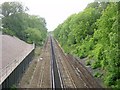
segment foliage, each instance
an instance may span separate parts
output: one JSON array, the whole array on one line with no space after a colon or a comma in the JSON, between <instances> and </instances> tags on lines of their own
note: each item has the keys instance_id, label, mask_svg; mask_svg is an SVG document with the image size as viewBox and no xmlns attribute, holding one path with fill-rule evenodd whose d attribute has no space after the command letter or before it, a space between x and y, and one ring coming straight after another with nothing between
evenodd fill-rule
<instances>
[{"instance_id":1,"label":"foliage","mask_svg":"<svg viewBox=\"0 0 120 90\"><path fill-rule=\"evenodd\" d=\"M25 31L27 38L27 42L30 43L36 43L37 45L41 45L42 43L42 39L41 32L37 29L33 28L29 28L25 30Z\"/></svg>"},{"instance_id":2,"label":"foliage","mask_svg":"<svg viewBox=\"0 0 120 90\"><path fill-rule=\"evenodd\" d=\"M94 77L97 77L99 78L103 75L101 73L97 72L95 72L94 75Z\"/></svg>"},{"instance_id":3,"label":"foliage","mask_svg":"<svg viewBox=\"0 0 120 90\"><path fill-rule=\"evenodd\" d=\"M90 60L86 60L86 62L85 62L87 66L91 65L91 61Z\"/></svg>"},{"instance_id":4,"label":"foliage","mask_svg":"<svg viewBox=\"0 0 120 90\"><path fill-rule=\"evenodd\" d=\"M99 61L94 61L91 65L92 68L95 69L99 67L101 67L101 65Z\"/></svg>"},{"instance_id":5,"label":"foliage","mask_svg":"<svg viewBox=\"0 0 120 90\"><path fill-rule=\"evenodd\" d=\"M119 69L120 65L119 54L118 54L120 51L118 48L118 25L118 20L117 18L119 17L117 9L119 4L115 3L105 2L94 2L89 4L88 5L88 6L81 12L77 14L74 14L69 17L61 24L54 30L54 37L59 41L65 52L70 53L79 57L82 58L88 57L89 59L90 60L86 61L87 65L91 65L92 68L96 69L98 68L102 70L103 72L103 79L106 86L111 87L116 87L116 88L120 87L120 71ZM96 72L95 76L98 77L100 77L99 73Z\"/></svg>"},{"instance_id":6,"label":"foliage","mask_svg":"<svg viewBox=\"0 0 120 90\"><path fill-rule=\"evenodd\" d=\"M6 17L12 15L12 14L21 13L25 11L27 9L23 7L21 3L17 2L6 2L2 4L2 15Z\"/></svg>"},{"instance_id":7,"label":"foliage","mask_svg":"<svg viewBox=\"0 0 120 90\"><path fill-rule=\"evenodd\" d=\"M12 35L10 36L15 36L15 33L13 31L6 28L3 28L3 34Z\"/></svg>"},{"instance_id":8,"label":"foliage","mask_svg":"<svg viewBox=\"0 0 120 90\"><path fill-rule=\"evenodd\" d=\"M6 2L1 5L2 7L2 11L3 19L2 17L3 30L3 34L13 35L16 36L22 40L23 40L29 43L33 43L33 42L37 45L42 45L45 40L45 39L47 35L47 31L45 19L41 17L33 15L30 15L26 13L26 10L28 10L28 8L23 6L21 3L17 2Z\"/></svg>"}]
</instances>

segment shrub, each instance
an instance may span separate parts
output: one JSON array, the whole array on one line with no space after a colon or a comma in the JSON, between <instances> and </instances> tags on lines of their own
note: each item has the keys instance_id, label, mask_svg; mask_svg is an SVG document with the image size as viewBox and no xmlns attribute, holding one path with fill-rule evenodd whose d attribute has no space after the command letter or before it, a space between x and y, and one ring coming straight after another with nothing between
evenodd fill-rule
<instances>
[{"instance_id":1,"label":"shrub","mask_svg":"<svg viewBox=\"0 0 120 90\"><path fill-rule=\"evenodd\" d=\"M94 70L95 69L99 67L101 67L100 62L96 61L97 62L93 62L91 66Z\"/></svg>"},{"instance_id":2,"label":"shrub","mask_svg":"<svg viewBox=\"0 0 120 90\"><path fill-rule=\"evenodd\" d=\"M97 72L95 72L93 76L96 77L100 78L102 75L101 73Z\"/></svg>"},{"instance_id":3,"label":"shrub","mask_svg":"<svg viewBox=\"0 0 120 90\"><path fill-rule=\"evenodd\" d=\"M87 66L91 65L91 64L90 60L88 60L85 62Z\"/></svg>"}]
</instances>

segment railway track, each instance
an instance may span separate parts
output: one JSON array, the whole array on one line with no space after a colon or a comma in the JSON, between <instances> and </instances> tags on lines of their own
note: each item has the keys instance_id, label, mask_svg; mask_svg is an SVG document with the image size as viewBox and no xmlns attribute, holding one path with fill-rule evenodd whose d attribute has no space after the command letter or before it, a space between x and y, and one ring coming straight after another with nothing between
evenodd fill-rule
<instances>
[{"instance_id":1,"label":"railway track","mask_svg":"<svg viewBox=\"0 0 120 90\"><path fill-rule=\"evenodd\" d=\"M51 83L52 79L50 78L52 77L51 74L51 64L50 60L51 62L50 57L51 57L50 54L50 39L49 37L46 41L46 42L42 50L42 54L39 56L36 67L30 81L30 83L28 87L29 88L52 88L52 84Z\"/></svg>"},{"instance_id":2,"label":"railway track","mask_svg":"<svg viewBox=\"0 0 120 90\"><path fill-rule=\"evenodd\" d=\"M84 82L85 83L86 83L87 88L102 88L94 78L91 74L85 67L83 64L82 64L75 58L70 55L69 55L66 57L70 60L67 61L72 65L73 69L77 72L78 76L80 76Z\"/></svg>"},{"instance_id":3,"label":"railway track","mask_svg":"<svg viewBox=\"0 0 120 90\"><path fill-rule=\"evenodd\" d=\"M29 88L48 88L52 89L63 88L96 88L101 88L101 87L90 73L77 59L70 55L65 55L63 51L57 41L51 36L49 36L43 48L42 53L40 56L35 69L32 77L30 81Z\"/></svg>"},{"instance_id":4,"label":"railway track","mask_svg":"<svg viewBox=\"0 0 120 90\"><path fill-rule=\"evenodd\" d=\"M57 65L55 56L54 51L52 40L53 40L51 36L50 40L51 38L51 52L52 56L51 54L52 58L51 57L52 61L52 77L53 75L52 80L52 88L62 88L62 85L60 77L61 79L61 77L58 70L58 66Z\"/></svg>"},{"instance_id":5,"label":"railway track","mask_svg":"<svg viewBox=\"0 0 120 90\"><path fill-rule=\"evenodd\" d=\"M68 70L70 74L71 80L73 81L71 81L73 84L73 88L102 88L94 78L91 74L85 67L86 66L83 66L76 58L72 58L74 57L70 55L65 55L63 51L60 46L59 46L57 41L55 39L54 41L56 45L56 49L58 49L59 55L65 59L63 60L66 65Z\"/></svg>"}]
</instances>

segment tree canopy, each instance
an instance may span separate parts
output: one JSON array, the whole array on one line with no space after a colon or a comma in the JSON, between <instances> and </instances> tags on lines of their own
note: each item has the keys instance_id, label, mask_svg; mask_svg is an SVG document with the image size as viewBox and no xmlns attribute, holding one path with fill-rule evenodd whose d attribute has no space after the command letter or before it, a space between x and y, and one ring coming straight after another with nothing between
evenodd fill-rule
<instances>
[{"instance_id":1,"label":"tree canopy","mask_svg":"<svg viewBox=\"0 0 120 90\"><path fill-rule=\"evenodd\" d=\"M118 53L120 52L118 48L118 7L118 3L102 2L95 2L88 4L88 5L84 10L84 11L77 13L79 14L74 14L69 17L61 24L54 30L54 36L59 42L63 48L66 53L69 53L79 57L82 59L88 57L88 60L87 60L93 69L98 69L98 68L103 71L100 74L98 71L99 75L99 76L104 82L107 87L120 87L120 74L119 70L120 64L119 57Z\"/></svg>"},{"instance_id":2,"label":"tree canopy","mask_svg":"<svg viewBox=\"0 0 120 90\"><path fill-rule=\"evenodd\" d=\"M3 34L13 35L16 36L21 39L29 43L33 43L33 42L37 45L42 45L45 40L47 33L46 23L45 19L39 16L31 15L25 12L29 9L21 4L23 3L15 2L6 2L1 5L3 18L2 17L3 30Z\"/></svg>"}]
</instances>

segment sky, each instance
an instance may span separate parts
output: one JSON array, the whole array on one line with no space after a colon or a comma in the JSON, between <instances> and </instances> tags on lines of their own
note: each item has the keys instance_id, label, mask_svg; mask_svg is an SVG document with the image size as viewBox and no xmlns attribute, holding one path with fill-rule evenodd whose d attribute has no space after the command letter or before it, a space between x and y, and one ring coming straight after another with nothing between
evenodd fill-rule
<instances>
[{"instance_id":1,"label":"sky","mask_svg":"<svg viewBox=\"0 0 120 90\"><path fill-rule=\"evenodd\" d=\"M28 13L32 15L39 15L41 17L45 18L47 25L48 31L52 31L60 24L65 20L71 15L75 13L77 13L84 10L84 9L87 5L87 4L92 2L95 0L0 0L0 4L4 2L11 1L17 1L22 2L23 5L28 7L29 9Z\"/></svg>"}]
</instances>

